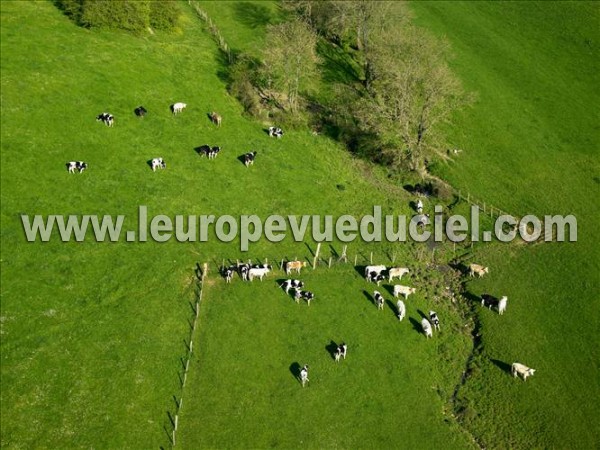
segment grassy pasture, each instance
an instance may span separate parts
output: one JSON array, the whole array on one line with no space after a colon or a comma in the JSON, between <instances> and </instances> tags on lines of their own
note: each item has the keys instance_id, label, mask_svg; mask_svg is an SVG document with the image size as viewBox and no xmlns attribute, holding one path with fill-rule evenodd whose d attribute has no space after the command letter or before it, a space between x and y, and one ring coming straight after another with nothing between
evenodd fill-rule
<instances>
[{"instance_id":1,"label":"grassy pasture","mask_svg":"<svg viewBox=\"0 0 600 450\"><path fill-rule=\"evenodd\" d=\"M49 2L8 2L1 3L2 99L1 205L2 269L2 403L2 448L50 447L147 448L168 443L169 420L166 413L173 410L173 395L179 392L178 370L188 332L189 304L194 295L192 272L197 261L209 261L213 268L224 258L308 257L315 244L287 240L277 245L262 240L242 256L238 243L220 243L212 236L208 243L94 243L25 242L19 214L126 214L126 229L134 229L138 205L148 205L149 214L259 214L364 214L370 212L373 204L381 204L386 212L408 212L408 198L401 190L386 184L380 170L359 164L329 140L301 131L288 133L281 141L269 139L263 130L265 125L245 119L237 102L228 95L218 73L222 69L215 46L183 1L184 19L178 34L137 37L114 31L89 31L75 27ZM394 428L397 438L417 442L424 431L459 444L463 438L439 413L443 396L430 386L440 385L447 392L456 380L455 372L432 368L429 378L410 380L423 396L422 428ZM401 262L409 260L412 245L374 245L352 243L350 255L360 254L363 261L372 249L378 259L393 249ZM389 412L406 386L391 383L391 374L386 381L389 391L380 390L377 411ZM450 361L462 366L467 344L462 334L447 342ZM199 158L193 148L206 143L220 145L223 151L214 162ZM220 330L211 328L211 304L218 305L219 290L208 302L201 329L207 335ZM267 435L259 409L250 413L246 429ZM68 175L63 164L71 160L85 160L90 166L84 174ZM255 165L247 170L236 158L251 149L259 152ZM152 173L145 162L159 155L166 159L168 170ZM94 120L104 110L116 117L113 130ZM167 107L176 100L188 103L187 110L173 118ZM206 117L214 109L223 115L223 127L217 130ZM185 406L191 417L207 413L191 399ZM365 435L348 424L348 440L359 443ZM296 388L287 364L277 379ZM135 117L132 109L143 103L150 113L143 120ZM391 349L388 343L372 356L386 362ZM314 356L323 359L324 334L319 334ZM325 298L338 290L332 282L317 293ZM281 437L290 444L294 439L293 421ZM361 299L361 293L353 288L335 295ZM251 446L253 434L247 433L236 445ZM213 397L218 409L226 408L225 398ZM274 337L277 324L273 322L264 339ZM219 446L218 436L207 433L206 439ZM220 361L201 367L218 371ZM363 389L371 385L371 379L363 377ZM400 415L411 415L411 410L401 408ZM389 327L396 326L388 310ZM239 390L243 379L230 387ZM187 438L195 440L195 428ZM448 317L448 325L459 320Z\"/></svg>"},{"instance_id":2,"label":"grassy pasture","mask_svg":"<svg viewBox=\"0 0 600 450\"><path fill-rule=\"evenodd\" d=\"M597 200L600 143L598 105L600 10L594 2L415 2L411 4L419 23L449 40L455 55L453 66L468 89L479 92L475 106L459 115L459 123L449 132L457 146L465 150L453 164L437 166L435 170L459 189L515 214L575 214L578 221L578 242L517 249L512 247L482 248L476 258L493 268L488 278L468 284L473 294L488 292L509 296L508 311L501 321L486 311L481 312L483 352L479 365L459 395L467 399L466 425L488 446L523 448L594 448L599 440L596 423L600 416L597 403L588 400L598 396L598 289L600 277L597 218L600 212ZM525 385L515 384L506 373L506 365L518 360L538 369L535 379Z\"/></svg>"}]
</instances>

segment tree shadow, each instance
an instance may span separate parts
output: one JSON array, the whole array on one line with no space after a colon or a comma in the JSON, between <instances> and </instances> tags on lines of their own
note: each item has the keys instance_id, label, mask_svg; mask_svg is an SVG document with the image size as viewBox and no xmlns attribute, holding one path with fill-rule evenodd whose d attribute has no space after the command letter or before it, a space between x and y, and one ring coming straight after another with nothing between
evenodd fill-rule
<instances>
[{"instance_id":1,"label":"tree shadow","mask_svg":"<svg viewBox=\"0 0 600 450\"><path fill-rule=\"evenodd\" d=\"M294 378L299 382L300 382L300 375L301 367L299 363L298 362L294 362L290 365L289 369Z\"/></svg>"},{"instance_id":2,"label":"tree shadow","mask_svg":"<svg viewBox=\"0 0 600 450\"><path fill-rule=\"evenodd\" d=\"M339 83L347 85L351 85L360 81L358 72L354 62L349 54L340 47L335 45L327 41L320 40L317 44L317 52L321 58L321 62L320 67L323 79L326 83Z\"/></svg>"},{"instance_id":3,"label":"tree shadow","mask_svg":"<svg viewBox=\"0 0 600 450\"><path fill-rule=\"evenodd\" d=\"M246 2L236 2L234 8L234 12L236 16L236 20L248 27L252 28L263 27L271 23L271 13L267 7L261 4Z\"/></svg>"},{"instance_id":4,"label":"tree shadow","mask_svg":"<svg viewBox=\"0 0 600 450\"><path fill-rule=\"evenodd\" d=\"M325 346L326 351L330 354L331 358L335 360L335 354L337 350L338 346L339 345L332 340L329 344Z\"/></svg>"},{"instance_id":5,"label":"tree shadow","mask_svg":"<svg viewBox=\"0 0 600 450\"><path fill-rule=\"evenodd\" d=\"M502 361L495 359L490 359L490 361L500 369L505 372L509 374L511 374L511 364L506 363Z\"/></svg>"}]
</instances>

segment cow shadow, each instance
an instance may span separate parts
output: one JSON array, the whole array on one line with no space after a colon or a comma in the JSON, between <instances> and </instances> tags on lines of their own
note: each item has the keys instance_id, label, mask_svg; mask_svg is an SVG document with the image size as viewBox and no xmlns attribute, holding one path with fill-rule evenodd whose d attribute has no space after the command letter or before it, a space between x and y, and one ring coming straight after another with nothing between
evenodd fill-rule
<instances>
[{"instance_id":1,"label":"cow shadow","mask_svg":"<svg viewBox=\"0 0 600 450\"><path fill-rule=\"evenodd\" d=\"M386 298L385 302L388 306L396 318L398 317L398 311L395 304L392 302L394 301L388 300Z\"/></svg>"},{"instance_id":2,"label":"cow shadow","mask_svg":"<svg viewBox=\"0 0 600 450\"><path fill-rule=\"evenodd\" d=\"M299 382L300 382L300 375L301 367L299 363L298 362L294 362L290 365L289 369L294 378Z\"/></svg>"},{"instance_id":3,"label":"cow shadow","mask_svg":"<svg viewBox=\"0 0 600 450\"><path fill-rule=\"evenodd\" d=\"M419 333L422 333L422 330L421 323L414 318L410 316L409 320L413 327L413 329Z\"/></svg>"},{"instance_id":4,"label":"cow shadow","mask_svg":"<svg viewBox=\"0 0 600 450\"><path fill-rule=\"evenodd\" d=\"M264 128L262 129L265 134L269 135L269 128Z\"/></svg>"},{"instance_id":5,"label":"cow shadow","mask_svg":"<svg viewBox=\"0 0 600 450\"><path fill-rule=\"evenodd\" d=\"M151 170L152 168L152 159L148 160L147 159L146 163Z\"/></svg>"},{"instance_id":6,"label":"cow shadow","mask_svg":"<svg viewBox=\"0 0 600 450\"><path fill-rule=\"evenodd\" d=\"M364 278L365 276L366 265L356 265L358 266L354 266L355 271L359 274L361 278Z\"/></svg>"},{"instance_id":7,"label":"cow shadow","mask_svg":"<svg viewBox=\"0 0 600 450\"><path fill-rule=\"evenodd\" d=\"M245 159L245 155L247 154L245 154L238 156L237 159L242 165L246 166Z\"/></svg>"},{"instance_id":8,"label":"cow shadow","mask_svg":"<svg viewBox=\"0 0 600 450\"><path fill-rule=\"evenodd\" d=\"M425 318L425 319L429 320L429 316L425 314L422 310L418 309L417 308L417 313L422 317L420 318Z\"/></svg>"},{"instance_id":9,"label":"cow shadow","mask_svg":"<svg viewBox=\"0 0 600 450\"><path fill-rule=\"evenodd\" d=\"M330 343L325 346L326 351L330 354L331 358L335 360L335 353L337 352L338 344L336 343L332 340Z\"/></svg>"},{"instance_id":10,"label":"cow shadow","mask_svg":"<svg viewBox=\"0 0 600 450\"><path fill-rule=\"evenodd\" d=\"M389 295L395 298L394 293L394 285L392 284L384 284L382 286Z\"/></svg>"},{"instance_id":11,"label":"cow shadow","mask_svg":"<svg viewBox=\"0 0 600 450\"><path fill-rule=\"evenodd\" d=\"M481 304L481 297L476 295L471 292L467 291L462 292L462 296L468 300L470 302L476 303L477 304Z\"/></svg>"},{"instance_id":12,"label":"cow shadow","mask_svg":"<svg viewBox=\"0 0 600 450\"><path fill-rule=\"evenodd\" d=\"M369 291L363 290L363 294L371 304L375 304L374 297L368 292Z\"/></svg>"},{"instance_id":13,"label":"cow shadow","mask_svg":"<svg viewBox=\"0 0 600 450\"><path fill-rule=\"evenodd\" d=\"M511 374L511 364L506 363L502 361L495 359L490 359L491 362L495 365L501 370L509 374Z\"/></svg>"}]
</instances>

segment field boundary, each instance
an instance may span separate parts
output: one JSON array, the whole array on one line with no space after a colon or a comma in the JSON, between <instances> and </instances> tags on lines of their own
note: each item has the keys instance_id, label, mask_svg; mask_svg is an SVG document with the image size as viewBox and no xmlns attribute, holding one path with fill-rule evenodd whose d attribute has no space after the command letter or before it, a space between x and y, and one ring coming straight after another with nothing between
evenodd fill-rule
<instances>
[{"instance_id":1,"label":"field boundary","mask_svg":"<svg viewBox=\"0 0 600 450\"><path fill-rule=\"evenodd\" d=\"M178 371L180 386L179 396L175 395L173 397L175 404L175 411L173 415L169 412L167 412L171 425L171 432L169 437L172 448L176 446L176 435L178 427L179 415L183 403L184 391L193 350L194 337L198 322L200 305L202 301L204 283L208 270L208 264L204 262L201 268L198 262L195 271L196 295L195 301L192 307L193 315L193 319L190 324L190 331L188 339L186 342L186 355L180 359L182 365L181 372Z\"/></svg>"}]
</instances>

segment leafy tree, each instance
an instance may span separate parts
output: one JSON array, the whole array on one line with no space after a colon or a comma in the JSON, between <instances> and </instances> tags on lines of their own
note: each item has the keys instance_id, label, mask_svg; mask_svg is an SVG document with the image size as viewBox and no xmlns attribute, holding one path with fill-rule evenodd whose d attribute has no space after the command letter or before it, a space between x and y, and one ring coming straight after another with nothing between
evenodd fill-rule
<instances>
[{"instance_id":1,"label":"leafy tree","mask_svg":"<svg viewBox=\"0 0 600 450\"><path fill-rule=\"evenodd\" d=\"M374 42L370 63L376 74L369 89L354 106L353 112L360 126L377 136L383 153L394 167L406 166L425 177L427 162L433 158L446 156L442 149L446 148L440 125L448 121L452 113L470 102L471 97L465 94L459 81L446 64L448 45L413 25L396 32L388 33L382 42Z\"/></svg>"}]
</instances>

